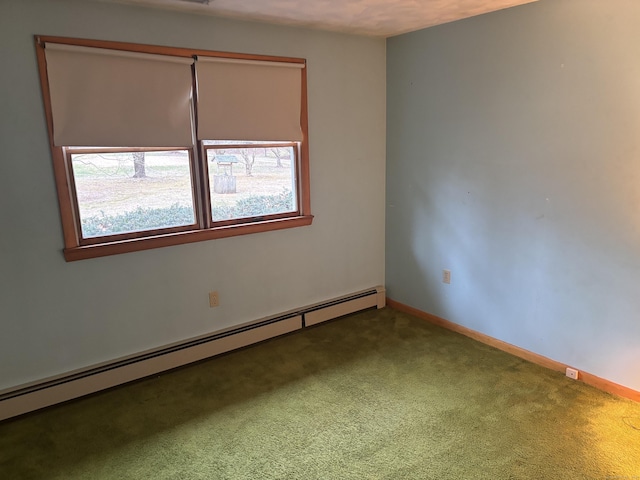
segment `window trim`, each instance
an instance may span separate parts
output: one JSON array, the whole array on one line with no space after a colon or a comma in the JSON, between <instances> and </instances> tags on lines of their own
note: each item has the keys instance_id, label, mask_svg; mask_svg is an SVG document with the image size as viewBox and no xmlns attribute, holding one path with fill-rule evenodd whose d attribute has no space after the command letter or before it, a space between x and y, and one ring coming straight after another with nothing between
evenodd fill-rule
<instances>
[{"instance_id":1,"label":"window trim","mask_svg":"<svg viewBox=\"0 0 640 480\"><path fill-rule=\"evenodd\" d=\"M64 255L66 262L203 241L311 225L313 218L311 214L310 197L307 85L307 68L301 68L301 117L302 141L298 144L296 172L297 192L297 213L240 219L231 225L226 222L211 222L211 214L206 214L210 204L206 174L208 169L203 141L196 142L197 154L192 147L190 151L196 170L193 174L194 205L196 211L197 225L194 229L179 227L179 231L169 230L136 232L143 236L134 235L99 237L98 243L82 241L73 185L73 177L63 147L54 146L53 135L53 120L47 74L44 44L47 42L191 58L195 56L230 58L234 59L307 64L304 59L298 58L247 54L107 41L36 35L35 42L45 114L47 125L64 239Z\"/></svg>"}]
</instances>

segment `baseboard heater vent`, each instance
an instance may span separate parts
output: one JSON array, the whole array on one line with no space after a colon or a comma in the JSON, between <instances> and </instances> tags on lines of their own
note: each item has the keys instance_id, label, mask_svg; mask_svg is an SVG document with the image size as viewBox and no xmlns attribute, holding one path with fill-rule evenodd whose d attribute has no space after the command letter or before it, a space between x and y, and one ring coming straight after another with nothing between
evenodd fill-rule
<instances>
[{"instance_id":1,"label":"baseboard heater vent","mask_svg":"<svg viewBox=\"0 0 640 480\"><path fill-rule=\"evenodd\" d=\"M294 310L229 329L209 334L97 365L6 390L0 393L0 421L36 410L179 367L269 339L348 314L374 307L381 308L385 306L385 287L377 287Z\"/></svg>"}]
</instances>

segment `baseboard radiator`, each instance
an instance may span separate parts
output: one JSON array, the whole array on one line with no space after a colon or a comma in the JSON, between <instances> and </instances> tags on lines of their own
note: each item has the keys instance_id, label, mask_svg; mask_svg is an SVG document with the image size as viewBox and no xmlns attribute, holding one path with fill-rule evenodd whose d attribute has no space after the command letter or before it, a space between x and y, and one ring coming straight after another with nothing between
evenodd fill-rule
<instances>
[{"instance_id":1,"label":"baseboard radiator","mask_svg":"<svg viewBox=\"0 0 640 480\"><path fill-rule=\"evenodd\" d=\"M380 309L385 306L385 287L376 287L297 309L225 330L216 332L126 357L13 388L0 392L0 421L136 380L195 362L311 326L355 312L375 307Z\"/></svg>"}]
</instances>

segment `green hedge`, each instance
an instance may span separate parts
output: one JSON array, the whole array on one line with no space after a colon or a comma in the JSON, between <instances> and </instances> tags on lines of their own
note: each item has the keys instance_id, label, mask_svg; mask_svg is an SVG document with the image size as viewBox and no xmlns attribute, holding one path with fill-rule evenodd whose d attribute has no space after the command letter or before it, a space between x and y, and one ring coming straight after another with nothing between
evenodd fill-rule
<instances>
[{"instance_id":1,"label":"green hedge","mask_svg":"<svg viewBox=\"0 0 640 480\"><path fill-rule=\"evenodd\" d=\"M84 237L93 237L170 227L182 225L186 225L194 223L194 217L193 208L189 206L182 206L175 204L168 208L143 208L139 207L135 210L118 215L107 215L103 212L99 215L86 218L82 220L82 231Z\"/></svg>"},{"instance_id":2,"label":"green hedge","mask_svg":"<svg viewBox=\"0 0 640 480\"><path fill-rule=\"evenodd\" d=\"M84 237L96 237L131 232L187 225L194 223L194 215L192 207L175 204L167 208L141 208L118 215L107 215L103 212L99 215L82 219L82 231ZM212 212L214 220L222 220L260 216L289 211L293 210L293 196L291 191L285 190L279 194L249 197L240 200L233 206L215 206Z\"/></svg>"},{"instance_id":3,"label":"green hedge","mask_svg":"<svg viewBox=\"0 0 640 480\"><path fill-rule=\"evenodd\" d=\"M212 210L213 220L226 220L236 218L242 218L266 215L285 212L293 210L293 196L291 191L285 189L280 194L267 196L256 196L240 199L235 205L229 206L214 206Z\"/></svg>"}]
</instances>

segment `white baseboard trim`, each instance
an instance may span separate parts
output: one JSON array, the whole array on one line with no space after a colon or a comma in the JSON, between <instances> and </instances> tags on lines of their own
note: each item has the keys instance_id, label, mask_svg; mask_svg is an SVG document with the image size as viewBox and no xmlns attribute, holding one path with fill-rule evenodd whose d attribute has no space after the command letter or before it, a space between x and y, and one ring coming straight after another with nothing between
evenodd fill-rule
<instances>
[{"instance_id":1,"label":"white baseboard trim","mask_svg":"<svg viewBox=\"0 0 640 480\"><path fill-rule=\"evenodd\" d=\"M0 392L0 421L136 380L166 371L279 336L338 317L373 307L382 308L385 304L385 287L376 287L294 310L229 329L212 333L89 367L5 390Z\"/></svg>"}]
</instances>

